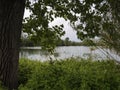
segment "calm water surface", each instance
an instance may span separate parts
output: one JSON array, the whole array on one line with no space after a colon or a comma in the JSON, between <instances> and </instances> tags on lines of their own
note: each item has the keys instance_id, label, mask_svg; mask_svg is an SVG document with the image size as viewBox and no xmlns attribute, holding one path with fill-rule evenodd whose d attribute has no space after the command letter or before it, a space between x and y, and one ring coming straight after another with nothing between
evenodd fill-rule
<instances>
[{"instance_id":1,"label":"calm water surface","mask_svg":"<svg viewBox=\"0 0 120 90\"><path fill-rule=\"evenodd\" d=\"M48 55L50 54L46 52L42 50L41 51L41 47L22 47L20 53L20 58L26 58L34 60L39 60L43 61L51 59L49 58L56 59L63 59L73 57L88 58L91 56L95 61L95 59L100 60L105 59L109 57L113 58L111 57L113 57L118 60L120 60L120 57L111 52L112 51L107 50L99 49L91 47L79 46L60 46L62 47L57 47L55 50L55 51L54 55Z\"/></svg>"}]
</instances>

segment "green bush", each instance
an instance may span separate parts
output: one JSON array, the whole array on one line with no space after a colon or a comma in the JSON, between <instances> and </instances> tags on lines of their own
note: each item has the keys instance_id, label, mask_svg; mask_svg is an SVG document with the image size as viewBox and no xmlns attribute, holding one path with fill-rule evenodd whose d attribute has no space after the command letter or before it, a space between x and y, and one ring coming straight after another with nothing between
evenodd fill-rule
<instances>
[{"instance_id":1,"label":"green bush","mask_svg":"<svg viewBox=\"0 0 120 90\"><path fill-rule=\"evenodd\" d=\"M26 59L21 59L19 65L19 72L18 70L19 74L19 84L23 84L27 83L28 79L30 79L32 74L34 70L34 68L36 68L37 63L38 65L37 61L34 61ZM39 63L40 63L40 62L39 61Z\"/></svg>"},{"instance_id":2,"label":"green bush","mask_svg":"<svg viewBox=\"0 0 120 90\"><path fill-rule=\"evenodd\" d=\"M0 82L0 90L7 90L7 88L2 85L1 80Z\"/></svg>"},{"instance_id":3,"label":"green bush","mask_svg":"<svg viewBox=\"0 0 120 90\"><path fill-rule=\"evenodd\" d=\"M34 61L26 60L24 59L20 60L19 73L19 82L21 85L19 86L19 90L120 90L120 65L117 64L113 61L107 61L109 60L101 61L82 60L72 58L70 59L63 60L57 61L53 61L51 64L49 61L45 62Z\"/></svg>"}]
</instances>

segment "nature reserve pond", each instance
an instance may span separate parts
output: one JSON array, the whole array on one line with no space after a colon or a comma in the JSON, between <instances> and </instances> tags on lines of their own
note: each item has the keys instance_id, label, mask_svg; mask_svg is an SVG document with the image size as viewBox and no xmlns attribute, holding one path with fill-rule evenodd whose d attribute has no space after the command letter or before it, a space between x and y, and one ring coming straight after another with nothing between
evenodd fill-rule
<instances>
[{"instance_id":1,"label":"nature reserve pond","mask_svg":"<svg viewBox=\"0 0 120 90\"><path fill-rule=\"evenodd\" d=\"M74 57L87 58L89 58L91 55L92 59L100 60L105 59L109 57L113 57L118 60L120 60L120 57L116 55L109 50L104 49L106 50L96 48L94 47L78 46L59 46L61 47L56 47L54 55L48 55L50 54L46 52L41 49L41 47L21 47L21 50L19 54L20 56L20 58L27 58L33 60L39 60L43 61L50 60L50 57L55 60L56 59L62 59Z\"/></svg>"}]
</instances>

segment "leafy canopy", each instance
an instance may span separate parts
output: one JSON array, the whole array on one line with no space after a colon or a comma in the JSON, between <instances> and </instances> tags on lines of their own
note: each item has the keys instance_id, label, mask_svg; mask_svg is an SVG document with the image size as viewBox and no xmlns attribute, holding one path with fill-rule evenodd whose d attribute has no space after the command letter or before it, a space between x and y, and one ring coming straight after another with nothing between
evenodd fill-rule
<instances>
[{"instance_id":1,"label":"leafy canopy","mask_svg":"<svg viewBox=\"0 0 120 90\"><path fill-rule=\"evenodd\" d=\"M80 11L80 16L79 21L80 19L80 23L76 28L78 37L81 39L89 38L93 38L97 36L101 38L109 48L114 49L120 56L120 25L119 27L120 21L120 0L82 0L84 1L83 10L85 11L81 12Z\"/></svg>"},{"instance_id":2,"label":"leafy canopy","mask_svg":"<svg viewBox=\"0 0 120 90\"><path fill-rule=\"evenodd\" d=\"M79 9L74 7L76 4L77 3L79 3L79 0L74 1L70 0L38 0L34 1L27 1L26 4L26 8L28 8L29 9L31 13L30 17L26 18L23 23L24 23L23 31L28 33L28 34L31 38L32 40L36 41L40 41L42 45L43 48L49 51L52 51L54 49L57 42L60 38L61 36L65 34L65 32L63 31L63 27L65 26L61 25L60 26L56 25L51 27L49 25L50 22L54 21L54 19L58 17L62 17L66 20L70 20L72 22L77 20L77 16L76 18L74 11L75 13L75 9Z\"/></svg>"},{"instance_id":3,"label":"leafy canopy","mask_svg":"<svg viewBox=\"0 0 120 90\"><path fill-rule=\"evenodd\" d=\"M43 47L44 48L49 51L51 51L54 49L57 42L60 38L61 36L65 34L65 33L63 30L63 25L57 26L59 25L57 25L50 27L49 24L50 22L54 21L55 18L60 17L64 18L66 20L70 20L72 26L76 29L78 37L79 38L82 40L86 38L90 38L99 37L109 46L113 48L117 51L120 52L120 38L119 40L120 34L119 30L120 28L119 24L120 22L120 0L41 0L29 1L27 0L26 4L26 8L28 8L29 9L31 13L30 17L26 18L24 21L24 27L23 31L27 32L31 38L32 39L35 41L40 41ZM77 24L75 23L77 20Z\"/></svg>"}]
</instances>

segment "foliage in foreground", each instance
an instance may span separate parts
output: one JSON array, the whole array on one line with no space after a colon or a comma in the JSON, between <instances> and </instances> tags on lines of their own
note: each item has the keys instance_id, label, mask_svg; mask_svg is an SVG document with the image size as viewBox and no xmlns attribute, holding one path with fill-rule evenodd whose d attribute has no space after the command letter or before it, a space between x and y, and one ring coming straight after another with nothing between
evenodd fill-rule
<instances>
[{"instance_id":1,"label":"foliage in foreground","mask_svg":"<svg viewBox=\"0 0 120 90\"><path fill-rule=\"evenodd\" d=\"M29 60L24 59L20 60L20 64L19 69L20 67L19 76L19 81L20 87L19 85L19 90L120 90L120 65L118 65L113 61L107 61L109 60L103 61L98 61L84 60L80 60L71 58L71 59L64 60L58 61L53 61L52 63L48 62L31 61Z\"/></svg>"},{"instance_id":2,"label":"foliage in foreground","mask_svg":"<svg viewBox=\"0 0 120 90\"><path fill-rule=\"evenodd\" d=\"M120 56L120 41L119 36L120 38L120 31L119 33L120 27L120 0L61 0L35 0L26 0L26 7L31 13L30 17L26 17L23 22L23 31L27 33L30 39L35 42L40 42L41 46L45 49L49 51L52 51L55 47L61 36L62 36L65 34L64 29L63 31L64 26L62 22L59 23L59 25L52 25L50 28L50 22L52 22L57 18L63 18L66 20L70 21L70 25L73 26L77 33L78 38L82 40L89 39L94 39L95 37L99 37L104 45L105 45L111 49L115 50ZM74 23L78 22L77 23L77 24Z\"/></svg>"},{"instance_id":3,"label":"foliage in foreground","mask_svg":"<svg viewBox=\"0 0 120 90\"><path fill-rule=\"evenodd\" d=\"M19 70L19 81L20 87L19 85L19 90L120 90L120 65L111 60L110 61L106 60L102 61L96 61L86 60L71 58L72 59L68 59L59 61L54 61L50 63L49 61L45 62L33 61L25 59L21 59L20 61ZM2 90L1 88L0 90Z\"/></svg>"}]
</instances>

